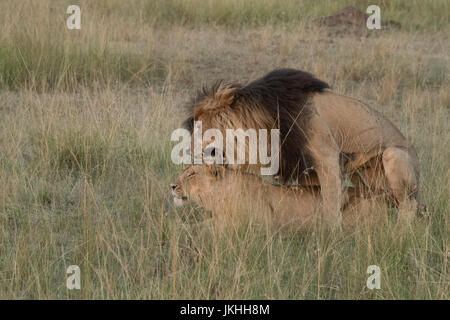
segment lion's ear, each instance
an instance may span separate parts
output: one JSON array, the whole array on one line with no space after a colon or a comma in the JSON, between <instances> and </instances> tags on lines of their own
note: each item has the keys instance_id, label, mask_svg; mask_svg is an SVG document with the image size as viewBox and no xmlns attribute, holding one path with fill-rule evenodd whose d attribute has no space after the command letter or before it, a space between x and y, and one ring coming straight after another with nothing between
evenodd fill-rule
<instances>
[{"instance_id":1,"label":"lion's ear","mask_svg":"<svg viewBox=\"0 0 450 320\"><path fill-rule=\"evenodd\" d=\"M217 106L224 107L230 107L233 103L235 100L238 90L238 86L228 83L221 83L217 88L213 96L214 101L215 101Z\"/></svg>"},{"instance_id":2,"label":"lion's ear","mask_svg":"<svg viewBox=\"0 0 450 320\"><path fill-rule=\"evenodd\" d=\"M183 128L188 130L191 134L193 133L194 125L194 118L191 114L191 116L189 116L183 121L182 126Z\"/></svg>"},{"instance_id":3,"label":"lion's ear","mask_svg":"<svg viewBox=\"0 0 450 320\"><path fill-rule=\"evenodd\" d=\"M208 163L214 162L214 164L223 165L226 167L228 164L228 159L226 156L224 151L218 148L214 147L206 147L203 153L203 157L209 161L205 162ZM214 160L218 160L218 162L216 161Z\"/></svg>"}]
</instances>

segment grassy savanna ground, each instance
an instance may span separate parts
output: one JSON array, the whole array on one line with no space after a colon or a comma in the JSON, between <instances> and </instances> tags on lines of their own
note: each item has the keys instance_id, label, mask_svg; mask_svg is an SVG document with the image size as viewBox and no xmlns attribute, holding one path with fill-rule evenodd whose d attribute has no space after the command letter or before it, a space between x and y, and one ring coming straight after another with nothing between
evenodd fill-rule
<instances>
[{"instance_id":1,"label":"grassy savanna ground","mask_svg":"<svg viewBox=\"0 0 450 320\"><path fill-rule=\"evenodd\" d=\"M450 155L449 2L444 0L416 1L250 1L80 1L82 30L69 30L65 27L66 7L74 1L0 1L0 298L63 298L152 298L216 299L220 298L323 299L448 299L450 280L448 266L450 243L449 227ZM277 67L292 67L308 71L331 84L334 91L357 98L373 106L391 119L417 148L421 163L422 201L427 204L430 216L400 230L395 225L395 213L373 224L367 223L341 233L330 233L320 228L304 234L284 234L271 227L245 218L220 231L210 224L206 214L194 208L174 209L168 186L182 169L170 161L171 131L180 126L183 103L199 88L220 78L244 82L260 76ZM400 28L377 30L363 34L331 32L308 23L315 18L331 14L351 3L365 11L367 4L379 4L383 18L400 23ZM81 290L67 291L65 270L70 265L79 265L82 273ZM370 264L381 267L381 290L368 290L366 269Z\"/></svg>"}]
</instances>

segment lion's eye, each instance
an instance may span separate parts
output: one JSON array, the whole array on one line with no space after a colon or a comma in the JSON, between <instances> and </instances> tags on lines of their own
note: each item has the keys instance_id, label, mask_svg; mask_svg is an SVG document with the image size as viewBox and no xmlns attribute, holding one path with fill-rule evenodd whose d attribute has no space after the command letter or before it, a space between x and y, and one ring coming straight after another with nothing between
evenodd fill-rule
<instances>
[{"instance_id":1,"label":"lion's eye","mask_svg":"<svg viewBox=\"0 0 450 320\"><path fill-rule=\"evenodd\" d=\"M192 178L195 174L196 173L192 173L188 175L187 178Z\"/></svg>"}]
</instances>

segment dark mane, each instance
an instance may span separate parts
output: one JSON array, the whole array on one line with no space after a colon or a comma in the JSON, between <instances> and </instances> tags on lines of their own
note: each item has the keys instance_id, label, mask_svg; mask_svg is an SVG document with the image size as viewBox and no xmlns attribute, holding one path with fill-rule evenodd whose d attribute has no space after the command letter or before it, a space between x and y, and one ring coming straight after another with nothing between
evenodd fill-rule
<instances>
[{"instance_id":1,"label":"dark mane","mask_svg":"<svg viewBox=\"0 0 450 320\"><path fill-rule=\"evenodd\" d=\"M307 107L306 102L310 93L316 92L320 92L329 87L328 84L314 77L309 73L298 70L290 69L279 69L271 72L261 78L250 83L239 91L239 97L246 102L254 102L249 105L255 105L266 109L267 113L273 115L274 127L280 129L281 150L280 165L280 176L286 181L292 178L296 178L313 165L312 160L305 148L309 131L309 122L311 114L311 110Z\"/></svg>"},{"instance_id":2,"label":"dark mane","mask_svg":"<svg viewBox=\"0 0 450 320\"><path fill-rule=\"evenodd\" d=\"M239 108L239 105L244 105L256 111L261 108L273 118L269 119L273 124L273 128L279 128L281 144L280 169L279 173L284 182L295 179L313 165L312 158L306 150L309 131L309 123L312 113L306 103L310 93L321 92L330 85L316 78L311 74L303 71L292 69L277 69L260 78L244 86L236 84L237 88L231 108ZM209 89L203 89L188 105L189 118L185 120L184 127L192 132L194 108L197 102L214 94L223 82L219 82Z\"/></svg>"}]
</instances>

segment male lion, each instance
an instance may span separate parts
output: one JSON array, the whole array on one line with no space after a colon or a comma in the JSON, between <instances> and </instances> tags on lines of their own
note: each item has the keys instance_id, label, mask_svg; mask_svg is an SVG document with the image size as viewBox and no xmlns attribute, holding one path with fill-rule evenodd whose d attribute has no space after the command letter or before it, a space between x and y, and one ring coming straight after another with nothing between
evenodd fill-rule
<instances>
[{"instance_id":1,"label":"male lion","mask_svg":"<svg viewBox=\"0 0 450 320\"><path fill-rule=\"evenodd\" d=\"M225 137L226 129L280 129L280 166L279 175L283 183L295 180L302 184L306 181L305 176L308 172L313 179L307 183L320 186L323 200L325 218L333 225L339 226L342 218L341 211L343 205L342 182L342 171L351 174L361 169L367 172L382 172L383 181L375 183L377 188L382 188L387 196L399 207L400 217L408 221L413 217L417 207L419 176L419 163L415 149L392 123L379 112L357 100L331 92L327 84L308 73L292 69L282 69L272 71L263 77L246 85L219 82L210 89L203 90L188 105L189 115L183 125L193 133L195 121L202 121L202 131L212 128L220 130ZM247 168L256 173L257 165L243 164L238 169ZM212 141L203 141L204 148Z\"/></svg>"},{"instance_id":2,"label":"male lion","mask_svg":"<svg viewBox=\"0 0 450 320\"><path fill-rule=\"evenodd\" d=\"M268 218L285 229L296 231L300 231L310 228L319 216L321 202L318 187L304 187L275 185L265 182L257 175L227 168L223 166L192 165L186 168L178 177L175 183L171 184L172 194L176 206L183 206L186 202L191 201L213 213L213 217L218 221L234 220L238 218L233 214L248 214L252 212L259 218ZM373 219L375 211L373 205L378 206L383 203L383 197L377 199L377 194L365 193L357 187L359 178L355 175L352 180L356 186L350 188L346 194L350 197L344 210L343 219L345 226L351 226L362 218L367 219L369 214Z\"/></svg>"}]
</instances>

